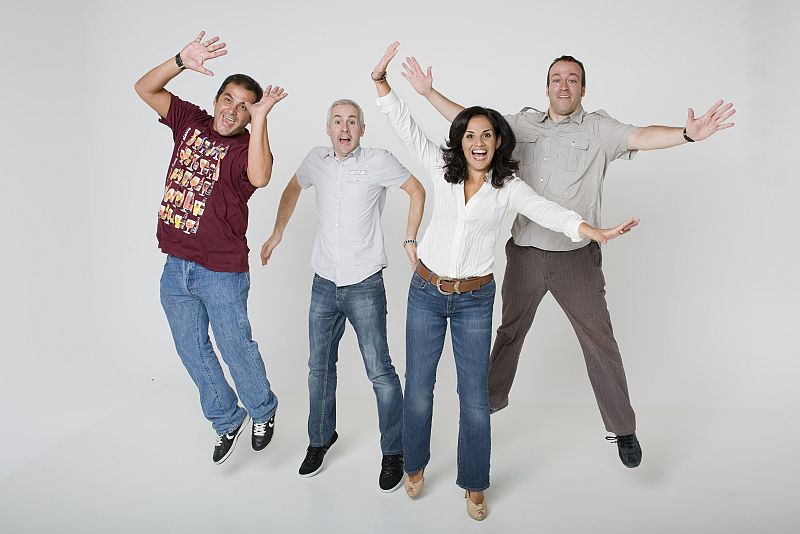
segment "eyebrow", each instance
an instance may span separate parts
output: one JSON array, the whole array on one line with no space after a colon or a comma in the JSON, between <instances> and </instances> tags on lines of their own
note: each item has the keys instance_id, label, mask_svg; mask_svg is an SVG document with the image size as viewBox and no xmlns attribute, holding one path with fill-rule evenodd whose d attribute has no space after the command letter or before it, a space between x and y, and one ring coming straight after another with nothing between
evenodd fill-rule
<instances>
[{"instance_id":1,"label":"eyebrow","mask_svg":"<svg viewBox=\"0 0 800 534\"><path fill-rule=\"evenodd\" d=\"M491 131L493 132L494 131L493 128L489 128L484 130L480 133L483 133ZM467 133L475 133L475 131L467 129L466 132Z\"/></svg>"},{"instance_id":2,"label":"eyebrow","mask_svg":"<svg viewBox=\"0 0 800 534\"><path fill-rule=\"evenodd\" d=\"M344 116L337 114L332 117L333 118L352 118L357 119L357 116L355 115Z\"/></svg>"}]
</instances>

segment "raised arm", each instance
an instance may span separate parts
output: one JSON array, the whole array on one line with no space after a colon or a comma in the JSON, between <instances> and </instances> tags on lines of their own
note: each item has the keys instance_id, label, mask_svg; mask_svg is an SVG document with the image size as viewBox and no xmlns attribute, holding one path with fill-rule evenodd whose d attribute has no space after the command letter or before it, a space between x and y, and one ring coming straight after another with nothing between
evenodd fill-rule
<instances>
[{"instance_id":1,"label":"raised arm","mask_svg":"<svg viewBox=\"0 0 800 534\"><path fill-rule=\"evenodd\" d=\"M406 57L402 65L404 70L401 74L414 88L418 93L426 98L434 107L448 122L452 122L457 115L464 109L464 107L452 101L433 88L432 70L432 66L428 66L427 71L423 72L416 58L412 57Z\"/></svg>"},{"instance_id":2,"label":"raised arm","mask_svg":"<svg viewBox=\"0 0 800 534\"><path fill-rule=\"evenodd\" d=\"M695 119L693 108L688 108L688 115L685 128L661 126L656 125L638 128L631 133L627 142L629 150L651 150L668 148L690 142L701 141L719 131L732 127L734 123L725 121L735 113L732 103L723 104L723 100L717 100L705 114Z\"/></svg>"},{"instance_id":3,"label":"raised arm","mask_svg":"<svg viewBox=\"0 0 800 534\"><path fill-rule=\"evenodd\" d=\"M423 216L425 199L425 190L419 181L412 175L400 186L410 197L408 217L404 248L409 258L412 268L415 269L418 261L416 240L419 227Z\"/></svg>"},{"instance_id":4,"label":"raised arm","mask_svg":"<svg viewBox=\"0 0 800 534\"><path fill-rule=\"evenodd\" d=\"M294 211L302 189L295 174L290 180L283 192L280 200L273 232L263 245L260 254L262 265L267 265L273 251L281 241L283 233Z\"/></svg>"},{"instance_id":5,"label":"raised arm","mask_svg":"<svg viewBox=\"0 0 800 534\"><path fill-rule=\"evenodd\" d=\"M281 87L268 85L264 90L261 100L253 105L247 102L243 103L251 116L251 133L248 148L248 164L247 173L250 183L255 187L263 187L267 185L271 177L273 165L273 157L270 149L267 120L267 116L274 106L288 95Z\"/></svg>"},{"instance_id":6,"label":"raised arm","mask_svg":"<svg viewBox=\"0 0 800 534\"><path fill-rule=\"evenodd\" d=\"M204 61L227 54L224 43L218 43L219 37L215 36L203 42L205 32L201 31L194 41L185 46L178 55L167 60L160 65L150 70L135 83L134 87L138 95L154 110L162 117L167 117L171 100L171 95L165 88L168 82L177 76L183 69L178 66L178 59L182 62L184 68L212 76L212 72L204 67Z\"/></svg>"},{"instance_id":7,"label":"raised arm","mask_svg":"<svg viewBox=\"0 0 800 534\"><path fill-rule=\"evenodd\" d=\"M413 119L404 102L394 94L386 77L386 70L389 63L396 54L399 44L396 40L388 48L371 73L371 78L375 82L377 93L379 97L378 101L381 111L409 150L418 158L429 173L434 177L437 167L441 162L441 153L439 146L426 137L424 133Z\"/></svg>"}]
</instances>

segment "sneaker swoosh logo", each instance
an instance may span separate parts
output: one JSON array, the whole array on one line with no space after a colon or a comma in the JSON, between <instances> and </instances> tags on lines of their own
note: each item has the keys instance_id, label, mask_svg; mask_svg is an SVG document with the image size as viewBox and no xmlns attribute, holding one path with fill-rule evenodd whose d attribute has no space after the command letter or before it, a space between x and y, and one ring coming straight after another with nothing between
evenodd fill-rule
<instances>
[{"instance_id":1,"label":"sneaker swoosh logo","mask_svg":"<svg viewBox=\"0 0 800 534\"><path fill-rule=\"evenodd\" d=\"M268 426L271 428L275 427L274 426L274 422L273 421L269 421L271 422L268 422Z\"/></svg>"}]
</instances>

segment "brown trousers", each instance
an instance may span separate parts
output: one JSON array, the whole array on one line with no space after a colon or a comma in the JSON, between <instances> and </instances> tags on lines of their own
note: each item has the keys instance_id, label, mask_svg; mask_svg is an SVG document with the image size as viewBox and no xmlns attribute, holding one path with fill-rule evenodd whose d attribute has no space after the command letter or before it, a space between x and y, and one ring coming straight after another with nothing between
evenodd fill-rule
<instances>
[{"instance_id":1,"label":"brown trousers","mask_svg":"<svg viewBox=\"0 0 800 534\"><path fill-rule=\"evenodd\" d=\"M630 402L623 364L614 336L605 298L605 281L602 271L602 258L599 245L594 242L575 251L557 252L518 246L510 239L506 245L507 263L502 289L502 324L498 329L491 355L489 378L490 407L493 412L508 406L508 397L516 372L524 340L532 324L538 306L545 294L550 291L571 322L583 351L589 377L606 429L617 435L632 434L635 430L635 415Z\"/></svg>"}]
</instances>

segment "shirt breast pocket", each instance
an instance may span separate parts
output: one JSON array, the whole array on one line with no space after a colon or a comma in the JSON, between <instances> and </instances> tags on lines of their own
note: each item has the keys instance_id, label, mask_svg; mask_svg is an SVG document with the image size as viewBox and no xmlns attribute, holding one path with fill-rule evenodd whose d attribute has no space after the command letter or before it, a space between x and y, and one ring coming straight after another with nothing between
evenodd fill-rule
<instances>
[{"instance_id":1,"label":"shirt breast pocket","mask_svg":"<svg viewBox=\"0 0 800 534\"><path fill-rule=\"evenodd\" d=\"M365 198L369 196L370 188L370 178L366 175L350 175L345 178L345 180L347 191L347 195L353 198Z\"/></svg>"},{"instance_id":2,"label":"shirt breast pocket","mask_svg":"<svg viewBox=\"0 0 800 534\"><path fill-rule=\"evenodd\" d=\"M589 140L587 137L569 136L562 136L559 140L560 154L565 171L574 172L581 172L585 169L587 161L587 156L589 145Z\"/></svg>"},{"instance_id":3,"label":"shirt breast pocket","mask_svg":"<svg viewBox=\"0 0 800 534\"><path fill-rule=\"evenodd\" d=\"M513 157L519 161L521 165L521 171L524 175L528 175L532 173L535 160L535 150L540 136L537 134L527 133L521 133L516 136L516 142L515 151Z\"/></svg>"}]
</instances>

